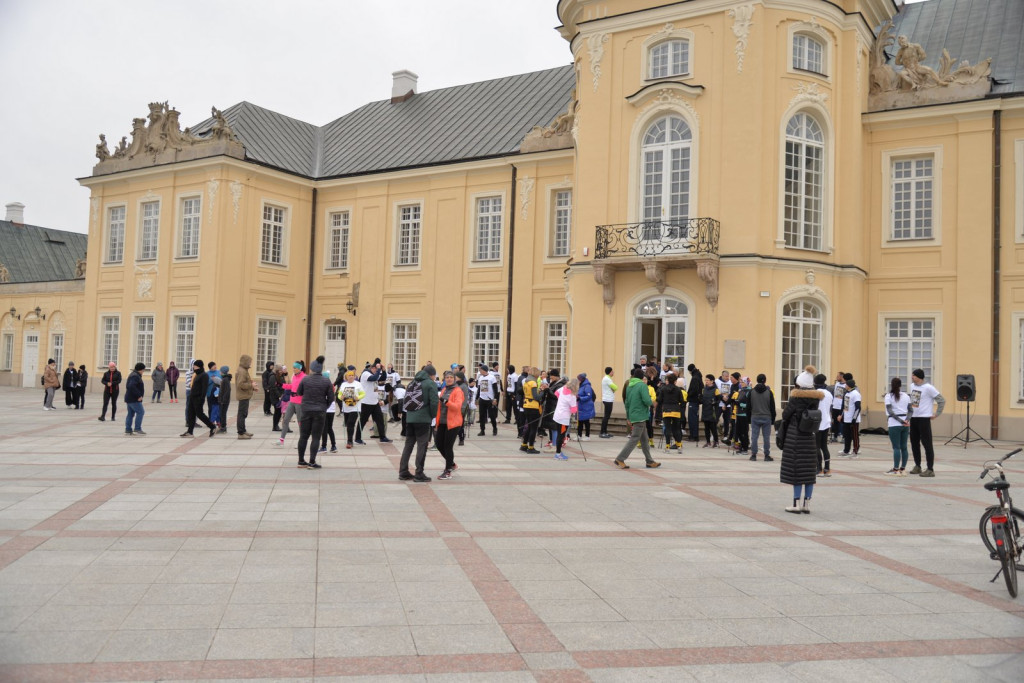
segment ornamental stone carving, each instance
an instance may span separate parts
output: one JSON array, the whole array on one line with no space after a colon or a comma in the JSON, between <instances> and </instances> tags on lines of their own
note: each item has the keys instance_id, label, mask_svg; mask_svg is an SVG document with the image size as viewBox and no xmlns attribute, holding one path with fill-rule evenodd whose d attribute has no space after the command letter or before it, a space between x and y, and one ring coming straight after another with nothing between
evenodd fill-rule
<instances>
[{"instance_id":1,"label":"ornamental stone carving","mask_svg":"<svg viewBox=\"0 0 1024 683\"><path fill-rule=\"evenodd\" d=\"M744 57L747 46L748 38L752 24L752 17L754 10L753 4L747 4L728 10L728 15L734 20L732 28L732 32L736 38L735 52L737 57L737 73L742 73Z\"/></svg>"},{"instance_id":2,"label":"ornamental stone carving","mask_svg":"<svg viewBox=\"0 0 1024 683\"><path fill-rule=\"evenodd\" d=\"M212 220L216 199L219 188L219 180L212 179L207 182L208 206L208 220Z\"/></svg>"},{"instance_id":3,"label":"ornamental stone carving","mask_svg":"<svg viewBox=\"0 0 1024 683\"><path fill-rule=\"evenodd\" d=\"M869 109L875 111L981 98L990 91L991 57L971 66L966 60L958 62L943 48L937 70L923 64L928 56L920 44L911 43L905 34L894 39L892 20L883 24L871 52L869 64ZM895 44L898 48L891 67L886 49Z\"/></svg>"},{"instance_id":4,"label":"ornamental stone carving","mask_svg":"<svg viewBox=\"0 0 1024 683\"><path fill-rule=\"evenodd\" d=\"M520 191L521 209L520 216L525 218L529 209L532 193L535 186L535 179L528 176L525 176L520 179Z\"/></svg>"},{"instance_id":5,"label":"ornamental stone carving","mask_svg":"<svg viewBox=\"0 0 1024 683\"><path fill-rule=\"evenodd\" d=\"M646 278L654 285L659 293L663 294L666 287L666 264L655 261L648 261L643 264Z\"/></svg>"},{"instance_id":6,"label":"ornamental stone carving","mask_svg":"<svg viewBox=\"0 0 1024 683\"><path fill-rule=\"evenodd\" d=\"M194 135L189 129L181 130L178 111L170 107L167 102L149 103L149 114L147 118L133 118L132 139L130 145L124 136L111 155L104 135L100 134L100 143L96 145L96 156L99 161L93 169L93 175L102 175L162 164L223 155L244 159L244 147L235 135L222 112L212 108L212 123L204 135Z\"/></svg>"},{"instance_id":7,"label":"ornamental stone carving","mask_svg":"<svg viewBox=\"0 0 1024 683\"><path fill-rule=\"evenodd\" d=\"M520 145L520 152L525 153L567 148L572 147L575 141L573 135L575 120L574 112L575 106L575 90L566 111L556 117L552 124L546 127L536 126L526 135Z\"/></svg>"},{"instance_id":8,"label":"ornamental stone carving","mask_svg":"<svg viewBox=\"0 0 1024 683\"><path fill-rule=\"evenodd\" d=\"M84 253L82 258L76 260L75 275L75 279L82 279L86 276L87 262L87 253L88 252Z\"/></svg>"},{"instance_id":9,"label":"ornamental stone carving","mask_svg":"<svg viewBox=\"0 0 1024 683\"><path fill-rule=\"evenodd\" d=\"M713 309L717 306L719 295L719 263L717 259L701 259L696 262L698 277L706 284L705 293L705 298Z\"/></svg>"},{"instance_id":10,"label":"ornamental stone carving","mask_svg":"<svg viewBox=\"0 0 1024 683\"><path fill-rule=\"evenodd\" d=\"M597 92L602 72L601 62L604 54L604 45L609 39L608 34L596 34L587 37L587 47L590 60L590 68L593 80L593 92Z\"/></svg>"},{"instance_id":11,"label":"ornamental stone carving","mask_svg":"<svg viewBox=\"0 0 1024 683\"><path fill-rule=\"evenodd\" d=\"M792 99L790 103L790 109L802 103L815 103L824 106L828 99L828 94L820 89L817 84L812 83L810 84L799 84L793 88L798 92Z\"/></svg>"},{"instance_id":12,"label":"ornamental stone carving","mask_svg":"<svg viewBox=\"0 0 1024 683\"><path fill-rule=\"evenodd\" d=\"M240 203L244 187L242 183L238 181L232 181L230 185L230 190L232 198L233 208L233 222L237 224L237 220L240 207Z\"/></svg>"},{"instance_id":13,"label":"ornamental stone carving","mask_svg":"<svg viewBox=\"0 0 1024 683\"><path fill-rule=\"evenodd\" d=\"M602 286L603 301L610 311L614 303L615 298L614 287L614 268L608 265L595 263L593 266L593 272L596 283Z\"/></svg>"},{"instance_id":14,"label":"ornamental stone carving","mask_svg":"<svg viewBox=\"0 0 1024 683\"><path fill-rule=\"evenodd\" d=\"M0 283L10 283L10 273L7 267L2 263L0 263Z\"/></svg>"}]
</instances>

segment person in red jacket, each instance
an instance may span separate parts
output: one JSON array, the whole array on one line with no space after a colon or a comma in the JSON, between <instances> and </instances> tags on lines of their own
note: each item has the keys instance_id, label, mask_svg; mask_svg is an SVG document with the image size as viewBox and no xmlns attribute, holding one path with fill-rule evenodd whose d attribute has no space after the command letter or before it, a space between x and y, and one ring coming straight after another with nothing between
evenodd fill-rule
<instances>
[{"instance_id":1,"label":"person in red jacket","mask_svg":"<svg viewBox=\"0 0 1024 683\"><path fill-rule=\"evenodd\" d=\"M436 417L436 431L435 442L446 463L444 472L437 478L441 480L447 480L452 478L452 473L457 467L454 461L454 444L462 426L463 422L462 408L465 398L463 391L455 385L455 376L453 372L447 370L444 374L444 384L439 397L438 411Z\"/></svg>"}]
</instances>

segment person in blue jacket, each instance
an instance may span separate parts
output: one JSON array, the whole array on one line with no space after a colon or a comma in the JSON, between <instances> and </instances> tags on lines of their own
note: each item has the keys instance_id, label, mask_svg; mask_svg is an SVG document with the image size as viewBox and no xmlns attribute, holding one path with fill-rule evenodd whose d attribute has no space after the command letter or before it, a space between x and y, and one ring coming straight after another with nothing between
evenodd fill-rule
<instances>
[{"instance_id":1,"label":"person in blue jacket","mask_svg":"<svg viewBox=\"0 0 1024 683\"><path fill-rule=\"evenodd\" d=\"M591 421L595 416L596 412L595 407L595 393L591 384L585 372L578 375L579 385L579 389L577 395L578 409L577 418L578 422L577 427L577 438L582 439L589 440Z\"/></svg>"}]
</instances>

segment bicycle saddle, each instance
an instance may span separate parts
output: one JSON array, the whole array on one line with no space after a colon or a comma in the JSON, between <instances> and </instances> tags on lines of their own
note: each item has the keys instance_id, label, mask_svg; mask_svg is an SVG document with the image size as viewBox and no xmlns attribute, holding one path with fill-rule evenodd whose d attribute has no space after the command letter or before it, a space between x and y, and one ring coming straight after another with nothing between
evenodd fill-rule
<instances>
[{"instance_id":1,"label":"bicycle saddle","mask_svg":"<svg viewBox=\"0 0 1024 683\"><path fill-rule=\"evenodd\" d=\"M995 480L984 483L984 488L989 491L1006 490L1010 488L1010 484L1008 481L998 480Z\"/></svg>"}]
</instances>

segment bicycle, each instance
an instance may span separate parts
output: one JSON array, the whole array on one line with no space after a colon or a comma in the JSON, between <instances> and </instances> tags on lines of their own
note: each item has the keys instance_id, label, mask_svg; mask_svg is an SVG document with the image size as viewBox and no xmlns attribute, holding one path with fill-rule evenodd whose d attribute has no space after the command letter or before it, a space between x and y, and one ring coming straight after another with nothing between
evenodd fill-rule
<instances>
[{"instance_id":1,"label":"bicycle","mask_svg":"<svg viewBox=\"0 0 1024 683\"><path fill-rule=\"evenodd\" d=\"M1024 572L1024 567L1021 563L1024 558L1024 541L1021 536L1021 528L1024 524L1024 511L1013 507L1009 491L1010 485L1006 478L1002 463L1023 450L1018 448L997 461L987 461L979 479L983 479L987 476L993 476L993 480L984 484L985 489L996 493L999 504L987 508L979 523L979 532L990 553L990 559L999 560L1002 566L989 583L995 582L1002 572L1010 596L1016 598L1018 591L1017 570ZM998 476L990 475L997 471Z\"/></svg>"}]
</instances>

